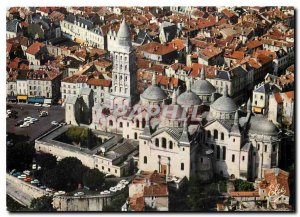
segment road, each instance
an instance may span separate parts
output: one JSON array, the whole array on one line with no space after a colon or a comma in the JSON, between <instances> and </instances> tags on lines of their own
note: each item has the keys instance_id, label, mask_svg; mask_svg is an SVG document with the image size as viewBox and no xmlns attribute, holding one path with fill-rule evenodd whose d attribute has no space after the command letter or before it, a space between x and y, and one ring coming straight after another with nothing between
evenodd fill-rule
<instances>
[{"instance_id":1,"label":"road","mask_svg":"<svg viewBox=\"0 0 300 217\"><path fill-rule=\"evenodd\" d=\"M6 121L7 129L7 133L12 133L12 134L28 136L30 141L34 141L39 136L53 128L54 128L51 124L52 120L53 121L61 122L64 121L65 114L65 110L63 107L59 106L52 106L48 108L42 107L37 107L32 105L24 104L7 104L13 107L10 109L18 112L18 118L14 119L15 118L7 118ZM39 120L39 121L33 124L26 128L20 128L18 125L16 128L15 124L19 120L23 120L26 116L35 117L40 119ZM43 110L48 111L49 115L47 117L43 117L39 118L39 114L39 110ZM22 106L22 111L21 109Z\"/></svg>"}]
</instances>

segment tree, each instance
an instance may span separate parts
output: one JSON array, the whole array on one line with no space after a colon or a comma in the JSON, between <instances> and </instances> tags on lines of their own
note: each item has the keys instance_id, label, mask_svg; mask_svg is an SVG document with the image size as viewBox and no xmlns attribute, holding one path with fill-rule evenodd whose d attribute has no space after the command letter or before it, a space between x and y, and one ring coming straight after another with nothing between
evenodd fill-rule
<instances>
[{"instance_id":1,"label":"tree","mask_svg":"<svg viewBox=\"0 0 300 217\"><path fill-rule=\"evenodd\" d=\"M125 204L126 201L128 196L128 192L125 192L121 194L114 197L112 200L110 205L107 205L103 207L103 211L108 212L112 211L116 212L121 211L121 207Z\"/></svg>"},{"instance_id":2,"label":"tree","mask_svg":"<svg viewBox=\"0 0 300 217\"><path fill-rule=\"evenodd\" d=\"M39 165L43 168L47 169L51 169L56 167L56 157L48 153L42 153L44 154L40 154L36 155L36 160Z\"/></svg>"},{"instance_id":3,"label":"tree","mask_svg":"<svg viewBox=\"0 0 300 217\"><path fill-rule=\"evenodd\" d=\"M53 207L51 203L52 203L52 197L46 196L41 196L43 197L33 199L31 202L30 209L33 211L45 212L56 211Z\"/></svg>"},{"instance_id":4,"label":"tree","mask_svg":"<svg viewBox=\"0 0 300 217\"><path fill-rule=\"evenodd\" d=\"M65 189L63 190L70 191L77 189L78 184L82 184L82 181L83 175L88 169L88 167L84 166L80 160L76 158L72 157L68 157L63 159L58 163L57 168L57 169L61 170L65 177Z\"/></svg>"},{"instance_id":5,"label":"tree","mask_svg":"<svg viewBox=\"0 0 300 217\"><path fill-rule=\"evenodd\" d=\"M86 186L93 190L98 189L101 187L104 182L105 179L105 175L98 170L96 169L88 169L90 170L86 171L83 177L83 182L84 186Z\"/></svg>"},{"instance_id":6,"label":"tree","mask_svg":"<svg viewBox=\"0 0 300 217\"><path fill-rule=\"evenodd\" d=\"M67 175L61 170L57 168L52 168L54 169L46 170L44 173L42 178L42 182L47 186L54 189L59 190L66 190L67 179Z\"/></svg>"},{"instance_id":7,"label":"tree","mask_svg":"<svg viewBox=\"0 0 300 217\"><path fill-rule=\"evenodd\" d=\"M32 162L35 155L35 150L34 145L26 142L19 142L21 143L17 143L10 147L7 147L7 170L18 169L16 170L22 171L29 168L29 167Z\"/></svg>"},{"instance_id":8,"label":"tree","mask_svg":"<svg viewBox=\"0 0 300 217\"><path fill-rule=\"evenodd\" d=\"M235 179L237 180L234 180L234 186L236 191L253 191L254 189L253 184L250 182L239 179Z\"/></svg>"}]
</instances>

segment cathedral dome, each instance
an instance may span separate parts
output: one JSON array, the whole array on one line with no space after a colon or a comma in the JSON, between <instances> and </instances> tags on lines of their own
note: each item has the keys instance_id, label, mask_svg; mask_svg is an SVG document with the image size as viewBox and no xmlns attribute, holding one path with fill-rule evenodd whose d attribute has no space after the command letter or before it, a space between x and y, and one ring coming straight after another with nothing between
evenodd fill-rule
<instances>
[{"instance_id":1,"label":"cathedral dome","mask_svg":"<svg viewBox=\"0 0 300 217\"><path fill-rule=\"evenodd\" d=\"M191 87L192 92L193 92L198 95L209 95L213 94L216 90L215 88L209 81L200 79L200 80L195 81Z\"/></svg>"},{"instance_id":2,"label":"cathedral dome","mask_svg":"<svg viewBox=\"0 0 300 217\"><path fill-rule=\"evenodd\" d=\"M212 109L218 112L230 113L234 113L237 109L238 108L236 104L228 95L227 90L228 92L227 86L225 86L224 91L224 92L223 96L217 99L211 106Z\"/></svg>"},{"instance_id":3,"label":"cathedral dome","mask_svg":"<svg viewBox=\"0 0 300 217\"><path fill-rule=\"evenodd\" d=\"M202 68L200 74L201 78L199 80L195 81L191 87L191 90L196 94L199 96L202 95L210 95L214 93L215 93L216 89L215 88L210 82L205 79L205 75L204 68Z\"/></svg>"},{"instance_id":4,"label":"cathedral dome","mask_svg":"<svg viewBox=\"0 0 300 217\"><path fill-rule=\"evenodd\" d=\"M202 103L199 97L194 93L190 91L187 91L183 93L177 98L177 103L180 105L185 106L183 105L189 106L200 105Z\"/></svg>"},{"instance_id":5,"label":"cathedral dome","mask_svg":"<svg viewBox=\"0 0 300 217\"><path fill-rule=\"evenodd\" d=\"M152 85L148 87L141 95L142 98L150 101L161 101L167 99L168 96L167 95L161 88L156 85Z\"/></svg>"},{"instance_id":6,"label":"cathedral dome","mask_svg":"<svg viewBox=\"0 0 300 217\"><path fill-rule=\"evenodd\" d=\"M270 136L274 136L278 135L279 131L275 124L263 117L260 117L252 116L250 120L250 125L249 132L252 134L257 134Z\"/></svg>"}]
</instances>

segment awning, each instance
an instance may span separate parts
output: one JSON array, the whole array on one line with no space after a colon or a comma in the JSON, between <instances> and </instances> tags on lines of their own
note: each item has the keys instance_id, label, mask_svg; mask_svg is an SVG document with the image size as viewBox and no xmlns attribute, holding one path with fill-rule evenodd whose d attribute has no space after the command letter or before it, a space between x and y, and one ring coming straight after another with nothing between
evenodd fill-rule
<instances>
[{"instance_id":1,"label":"awning","mask_svg":"<svg viewBox=\"0 0 300 217\"><path fill-rule=\"evenodd\" d=\"M39 103L43 104L44 102L44 98L36 97L29 97L28 99L28 103Z\"/></svg>"},{"instance_id":2,"label":"awning","mask_svg":"<svg viewBox=\"0 0 300 217\"><path fill-rule=\"evenodd\" d=\"M44 99L44 103L47 104L51 104L52 103L52 99Z\"/></svg>"},{"instance_id":3,"label":"awning","mask_svg":"<svg viewBox=\"0 0 300 217\"><path fill-rule=\"evenodd\" d=\"M263 112L262 111L262 108L254 107L254 112L259 113Z\"/></svg>"},{"instance_id":4,"label":"awning","mask_svg":"<svg viewBox=\"0 0 300 217\"><path fill-rule=\"evenodd\" d=\"M24 95L18 95L17 98L19 100L27 100L28 96Z\"/></svg>"},{"instance_id":5,"label":"awning","mask_svg":"<svg viewBox=\"0 0 300 217\"><path fill-rule=\"evenodd\" d=\"M7 96L7 100L17 100L17 97L15 96Z\"/></svg>"}]
</instances>

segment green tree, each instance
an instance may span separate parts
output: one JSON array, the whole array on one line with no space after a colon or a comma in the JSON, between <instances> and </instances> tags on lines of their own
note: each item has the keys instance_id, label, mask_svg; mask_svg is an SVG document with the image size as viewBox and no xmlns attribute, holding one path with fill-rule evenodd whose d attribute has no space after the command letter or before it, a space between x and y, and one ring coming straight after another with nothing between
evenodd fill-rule
<instances>
[{"instance_id":1,"label":"green tree","mask_svg":"<svg viewBox=\"0 0 300 217\"><path fill-rule=\"evenodd\" d=\"M114 197L111 202L111 204L103 207L103 211L108 212L116 212L121 211L121 208L125 203L128 197L128 191L127 191L123 193Z\"/></svg>"},{"instance_id":2,"label":"green tree","mask_svg":"<svg viewBox=\"0 0 300 217\"><path fill-rule=\"evenodd\" d=\"M105 178L105 175L98 170L96 169L90 169L86 171L83 176L83 182L84 186L86 186L93 190L98 189L101 187L104 182Z\"/></svg>"},{"instance_id":3,"label":"green tree","mask_svg":"<svg viewBox=\"0 0 300 217\"><path fill-rule=\"evenodd\" d=\"M44 173L42 178L42 182L47 186L54 189L59 190L66 190L67 186L68 179L66 173L60 169L56 168L52 168L54 169L46 170Z\"/></svg>"},{"instance_id":4,"label":"green tree","mask_svg":"<svg viewBox=\"0 0 300 217\"><path fill-rule=\"evenodd\" d=\"M17 170L21 171L29 168L29 167L32 162L35 155L35 150L34 145L26 142L19 142L21 143L17 143L10 147L7 147L7 170L17 169Z\"/></svg>"},{"instance_id":5,"label":"green tree","mask_svg":"<svg viewBox=\"0 0 300 217\"><path fill-rule=\"evenodd\" d=\"M53 207L51 203L52 203L52 197L46 196L41 196L43 197L33 199L31 202L30 207L31 210L34 211L45 212L56 211Z\"/></svg>"},{"instance_id":6,"label":"green tree","mask_svg":"<svg viewBox=\"0 0 300 217\"><path fill-rule=\"evenodd\" d=\"M84 166L80 160L76 158L72 157L68 157L63 159L58 163L58 164L56 168L63 174L64 178L64 186L63 190L70 191L77 189L78 185L78 184L82 184L82 179L84 174L88 169L88 167Z\"/></svg>"},{"instance_id":7,"label":"green tree","mask_svg":"<svg viewBox=\"0 0 300 217\"><path fill-rule=\"evenodd\" d=\"M236 191L253 191L254 189L253 184L250 182L239 179L235 179L237 180L234 180L234 186Z\"/></svg>"},{"instance_id":8,"label":"green tree","mask_svg":"<svg viewBox=\"0 0 300 217\"><path fill-rule=\"evenodd\" d=\"M47 169L51 169L56 167L56 157L48 153L44 153L42 154L37 154L36 156L36 160L39 165L43 168Z\"/></svg>"}]
</instances>

